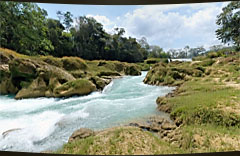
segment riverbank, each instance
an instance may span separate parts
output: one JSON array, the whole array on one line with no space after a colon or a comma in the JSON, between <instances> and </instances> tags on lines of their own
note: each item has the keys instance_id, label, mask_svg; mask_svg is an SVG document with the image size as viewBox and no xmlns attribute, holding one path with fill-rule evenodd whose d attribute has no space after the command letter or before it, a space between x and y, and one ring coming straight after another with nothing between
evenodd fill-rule
<instances>
[{"instance_id":1,"label":"riverbank","mask_svg":"<svg viewBox=\"0 0 240 156\"><path fill-rule=\"evenodd\" d=\"M152 122L156 124L147 125L136 123L131 124L134 131L129 137L129 127L113 128L110 133L108 129L104 131L109 135L103 137L93 136L89 138L81 139L75 141L67 144L60 150L56 153L93 154L155 154L188 153L208 152L229 151L235 151L240 150L240 118L239 114L240 90L240 70L239 66L240 62L240 55L236 54L220 57L211 55L197 58L192 62L173 62L168 64L160 63L154 65L145 78L143 82L153 85L160 85L177 86L176 90L164 97L160 97L156 100L159 110L169 113L177 128L161 131L162 124L158 122ZM156 133L151 127L153 125L160 129ZM119 145L124 151L118 151ZM146 138L139 143L141 137ZM131 147L128 151L125 147ZM120 134L118 129L122 129ZM98 140L96 145L95 139ZM156 142L152 142L155 138ZM98 149L106 149L103 151ZM143 136L148 135L148 137Z\"/></svg>"},{"instance_id":2,"label":"riverbank","mask_svg":"<svg viewBox=\"0 0 240 156\"><path fill-rule=\"evenodd\" d=\"M181 143L180 146L190 152L210 152L221 151L240 150L240 118L239 114L240 106L239 108L240 96L240 67L239 69L240 61L240 54L234 54L221 57L210 53L208 56L195 58L195 61L188 63L181 63L175 67L167 66L169 69L166 75L174 79L174 76L171 77L171 72L176 72L175 75L180 75L173 83L165 79L159 84L171 85L175 84L178 86L174 93L170 94L165 97L161 97L157 98L158 110L170 113L171 119L173 119L177 126L181 126L182 133L184 138ZM151 79L149 79L149 83L157 82L155 78L157 74L160 77L164 74L153 72ZM192 74L195 69L202 70L197 75ZM161 68L162 65L159 65L154 68Z\"/></svg>"},{"instance_id":3,"label":"riverbank","mask_svg":"<svg viewBox=\"0 0 240 156\"><path fill-rule=\"evenodd\" d=\"M118 77L125 75L141 75L141 70L139 66L134 64L121 62L117 61L106 61L102 60L90 61L81 59L77 57L69 57L57 58L50 56L28 56L20 54L14 51L8 49L0 48L0 56L1 60L0 65L1 78L0 79L0 91L1 95L12 94L16 94L15 99L31 98L44 97L70 97L76 95L87 95L97 90L103 90L104 87L111 82L112 79Z\"/></svg>"}]
</instances>

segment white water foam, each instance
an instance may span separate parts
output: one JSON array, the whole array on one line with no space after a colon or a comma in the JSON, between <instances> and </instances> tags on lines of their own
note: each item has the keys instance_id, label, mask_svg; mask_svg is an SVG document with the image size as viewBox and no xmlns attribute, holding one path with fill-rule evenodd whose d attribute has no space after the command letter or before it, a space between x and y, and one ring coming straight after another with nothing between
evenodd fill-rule
<instances>
[{"instance_id":1,"label":"white water foam","mask_svg":"<svg viewBox=\"0 0 240 156\"><path fill-rule=\"evenodd\" d=\"M3 103L1 98L0 106L0 110L1 112L4 111L10 112L13 111L30 111L32 110L41 108L47 105L53 104L55 100L54 98L45 98L27 99L17 100L10 98L3 98L4 102Z\"/></svg>"},{"instance_id":2,"label":"white water foam","mask_svg":"<svg viewBox=\"0 0 240 156\"><path fill-rule=\"evenodd\" d=\"M42 113L30 116L26 115L24 115L21 117L14 119L10 120L6 119L7 120L1 120L0 129L1 138L0 139L0 150L2 150L6 149L11 150L13 146L14 148L12 149L22 151L23 149L27 151L32 151L34 142L41 140L47 137L54 131L55 127L55 123L57 123L64 115L65 114L60 114L56 112L47 111ZM15 128L19 128L21 130L18 130L10 132L4 136L3 137L2 133Z\"/></svg>"},{"instance_id":3,"label":"white water foam","mask_svg":"<svg viewBox=\"0 0 240 156\"><path fill-rule=\"evenodd\" d=\"M106 86L104 88L102 92L102 93L106 93L110 91L114 83L114 80L112 81Z\"/></svg>"}]
</instances>

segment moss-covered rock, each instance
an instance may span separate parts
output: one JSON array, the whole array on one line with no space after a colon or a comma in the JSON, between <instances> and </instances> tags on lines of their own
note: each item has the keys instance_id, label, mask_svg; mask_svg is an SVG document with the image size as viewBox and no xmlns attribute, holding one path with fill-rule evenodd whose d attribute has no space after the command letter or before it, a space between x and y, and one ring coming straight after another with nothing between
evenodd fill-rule
<instances>
[{"instance_id":1,"label":"moss-covered rock","mask_svg":"<svg viewBox=\"0 0 240 156\"><path fill-rule=\"evenodd\" d=\"M126 66L126 68L124 70L125 74L128 75L133 75L134 76L141 75L141 72L139 68L138 69L136 65L130 65Z\"/></svg>"},{"instance_id":2,"label":"moss-covered rock","mask_svg":"<svg viewBox=\"0 0 240 156\"><path fill-rule=\"evenodd\" d=\"M190 80L191 77L199 77L203 76L205 69L205 68L198 66L199 67L192 66L188 63L176 61L167 64L163 63L159 63L154 65L152 68L147 74L144 80L144 84L145 83L153 85L165 85L176 86L181 84L185 81Z\"/></svg>"},{"instance_id":3,"label":"moss-covered rock","mask_svg":"<svg viewBox=\"0 0 240 156\"><path fill-rule=\"evenodd\" d=\"M37 64L38 63L29 59L15 58L17 59L13 59L10 63L9 66L10 72L11 70L11 75L14 77L24 77L29 79L36 78L37 76L37 68L40 66Z\"/></svg>"},{"instance_id":4,"label":"moss-covered rock","mask_svg":"<svg viewBox=\"0 0 240 156\"><path fill-rule=\"evenodd\" d=\"M55 88L53 91L55 97L69 97L75 95L86 95L96 90L96 86L90 81L85 79L78 79L71 81L67 82L60 86Z\"/></svg>"},{"instance_id":5,"label":"moss-covered rock","mask_svg":"<svg viewBox=\"0 0 240 156\"><path fill-rule=\"evenodd\" d=\"M63 67L63 63L60 58L58 58L51 56L42 56L41 59L42 60L47 63L49 64L60 68Z\"/></svg>"},{"instance_id":6,"label":"moss-covered rock","mask_svg":"<svg viewBox=\"0 0 240 156\"><path fill-rule=\"evenodd\" d=\"M76 57L63 57L62 59L63 67L64 69L69 70L80 70L78 69L85 70L87 67L87 65L83 59Z\"/></svg>"},{"instance_id":7,"label":"moss-covered rock","mask_svg":"<svg viewBox=\"0 0 240 156\"><path fill-rule=\"evenodd\" d=\"M36 57L23 55L7 49L0 48L0 56L1 60L0 65L0 94L10 94L8 93L16 94L16 99L27 98L32 98L44 96L47 97L68 97L74 95L83 95L88 94L93 91L97 89L102 90L113 78L118 77L124 75L140 75L140 68L136 65L123 62L115 61L105 61L101 60L89 61L82 60L81 58L75 57L68 57L58 58L51 56L42 56ZM77 84L72 86L69 84Z\"/></svg>"},{"instance_id":8,"label":"moss-covered rock","mask_svg":"<svg viewBox=\"0 0 240 156\"><path fill-rule=\"evenodd\" d=\"M47 85L42 77L39 77L32 81L32 82L29 86L25 87L23 85L23 88L19 91L15 97L15 99L29 98L44 97L45 95L45 93L48 89Z\"/></svg>"},{"instance_id":9,"label":"moss-covered rock","mask_svg":"<svg viewBox=\"0 0 240 156\"><path fill-rule=\"evenodd\" d=\"M89 80L95 84L97 88L98 89L103 90L104 87L109 84L111 80L107 79L104 79L97 76L93 76L95 77L91 77Z\"/></svg>"}]
</instances>

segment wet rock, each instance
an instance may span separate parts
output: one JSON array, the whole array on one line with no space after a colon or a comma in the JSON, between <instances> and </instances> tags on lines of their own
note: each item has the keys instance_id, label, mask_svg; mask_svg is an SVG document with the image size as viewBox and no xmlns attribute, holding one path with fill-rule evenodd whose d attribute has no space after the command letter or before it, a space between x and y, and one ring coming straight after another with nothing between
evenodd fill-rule
<instances>
[{"instance_id":1,"label":"wet rock","mask_svg":"<svg viewBox=\"0 0 240 156\"><path fill-rule=\"evenodd\" d=\"M91 77L89 80L91 81L96 85L97 89L103 90L105 86L109 84L111 81L112 80L101 78L97 77L99 76L93 76L95 77Z\"/></svg>"},{"instance_id":2,"label":"wet rock","mask_svg":"<svg viewBox=\"0 0 240 156\"><path fill-rule=\"evenodd\" d=\"M68 141L69 142L71 142L77 139L81 139L89 137L94 135L94 131L90 130L92 129L85 128L81 128L77 130L70 136L70 137Z\"/></svg>"}]
</instances>

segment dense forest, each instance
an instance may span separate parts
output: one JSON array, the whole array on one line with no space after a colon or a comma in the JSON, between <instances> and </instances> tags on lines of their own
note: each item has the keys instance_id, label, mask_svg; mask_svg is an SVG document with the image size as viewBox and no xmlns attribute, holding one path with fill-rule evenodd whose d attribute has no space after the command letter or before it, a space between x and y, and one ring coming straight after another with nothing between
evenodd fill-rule
<instances>
[{"instance_id":1,"label":"dense forest","mask_svg":"<svg viewBox=\"0 0 240 156\"><path fill-rule=\"evenodd\" d=\"M149 45L145 37L138 39L131 37L124 37L125 32L124 28L115 28L113 34L110 34L105 31L102 24L96 21L94 18L83 16L78 17L74 19L72 13L58 11L57 13L58 19L47 18L47 11L40 8L37 4L31 3L5 2L0 2L0 23L1 27L0 32L0 47L8 48L26 55L51 55L56 57L69 56L77 56L89 60L103 59L104 60L117 60L127 62L142 62L148 58L190 58L207 53L206 49L202 46L191 48L188 45L181 49L169 49L166 53L161 47L154 45ZM239 48L240 38L239 19L239 11L234 13L231 11L239 7L239 2L231 2L227 7L223 8L223 11L217 18L216 24L220 27L216 32L218 38L224 43L231 43L235 46L228 48L230 50ZM210 47L210 50L217 50L226 48L220 45Z\"/></svg>"},{"instance_id":2,"label":"dense forest","mask_svg":"<svg viewBox=\"0 0 240 156\"><path fill-rule=\"evenodd\" d=\"M30 55L52 55L57 57L68 56L77 56L85 59L92 60L96 59L115 60L130 62L140 62L147 58L148 54L145 47L143 47L135 38L129 37L130 38L123 37L125 30L122 28L116 28L114 34L109 34L103 29L103 25L99 23L93 18L89 18L85 16L81 16L76 19L77 24L73 27L73 15L69 12L62 12L58 11L57 13L59 20L47 18L47 12L39 7L34 3L0 2L0 8L1 28L0 32L1 40L0 38L1 47L9 48L23 54Z\"/></svg>"}]
</instances>

